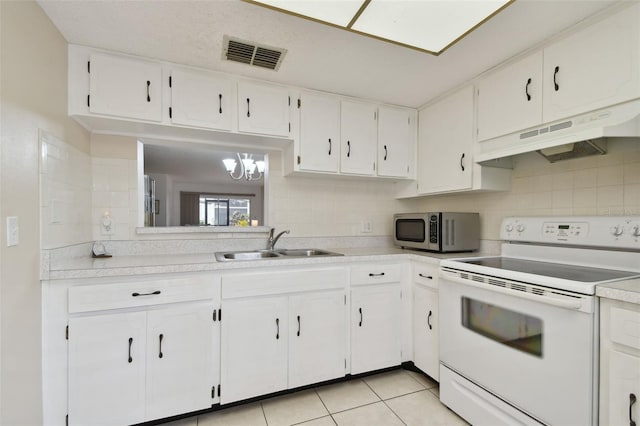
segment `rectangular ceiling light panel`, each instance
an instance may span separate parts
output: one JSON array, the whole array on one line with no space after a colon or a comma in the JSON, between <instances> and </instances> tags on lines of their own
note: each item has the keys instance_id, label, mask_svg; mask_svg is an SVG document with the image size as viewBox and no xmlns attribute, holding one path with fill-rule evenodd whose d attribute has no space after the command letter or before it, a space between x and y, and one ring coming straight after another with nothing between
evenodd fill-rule
<instances>
[{"instance_id":1,"label":"rectangular ceiling light panel","mask_svg":"<svg viewBox=\"0 0 640 426\"><path fill-rule=\"evenodd\" d=\"M463 0L372 0L357 20L352 27L353 30L432 52L440 52L501 8L509 1Z\"/></svg>"},{"instance_id":2,"label":"rectangular ceiling light panel","mask_svg":"<svg viewBox=\"0 0 640 426\"><path fill-rule=\"evenodd\" d=\"M353 31L435 54L440 53L514 0L244 0L249 2L336 26Z\"/></svg>"}]
</instances>

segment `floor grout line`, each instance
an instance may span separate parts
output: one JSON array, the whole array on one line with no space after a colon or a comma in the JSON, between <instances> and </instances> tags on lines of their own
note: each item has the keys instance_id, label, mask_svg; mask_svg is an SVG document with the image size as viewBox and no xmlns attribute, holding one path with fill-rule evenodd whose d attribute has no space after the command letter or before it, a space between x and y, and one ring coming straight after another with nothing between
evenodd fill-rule
<instances>
[{"instance_id":1,"label":"floor grout line","mask_svg":"<svg viewBox=\"0 0 640 426\"><path fill-rule=\"evenodd\" d=\"M263 404L261 401L260 405L264 420L265 420L265 424L268 426L269 423L266 417L266 415Z\"/></svg>"}]
</instances>

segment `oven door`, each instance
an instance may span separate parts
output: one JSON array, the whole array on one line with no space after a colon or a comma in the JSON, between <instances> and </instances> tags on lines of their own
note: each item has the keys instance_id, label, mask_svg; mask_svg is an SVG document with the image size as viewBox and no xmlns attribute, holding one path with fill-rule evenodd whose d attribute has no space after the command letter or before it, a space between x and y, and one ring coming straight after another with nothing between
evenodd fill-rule
<instances>
[{"instance_id":1,"label":"oven door","mask_svg":"<svg viewBox=\"0 0 640 426\"><path fill-rule=\"evenodd\" d=\"M591 425L594 421L594 382L596 375L594 336L595 305L593 296L573 295L562 295L541 287L511 282L494 277L457 272L443 268L439 283L440 302L440 363L511 405L544 423L555 425ZM466 419L474 423L483 423L473 419Z\"/></svg>"}]
</instances>

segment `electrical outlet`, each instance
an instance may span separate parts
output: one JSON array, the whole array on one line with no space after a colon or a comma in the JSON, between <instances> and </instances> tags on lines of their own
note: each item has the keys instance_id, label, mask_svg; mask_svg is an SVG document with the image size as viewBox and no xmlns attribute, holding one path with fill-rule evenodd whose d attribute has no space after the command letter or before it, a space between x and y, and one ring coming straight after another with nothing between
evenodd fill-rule
<instances>
[{"instance_id":1,"label":"electrical outlet","mask_svg":"<svg viewBox=\"0 0 640 426\"><path fill-rule=\"evenodd\" d=\"M366 220L361 222L361 233L371 233L372 231L372 225L370 221Z\"/></svg>"},{"instance_id":2,"label":"electrical outlet","mask_svg":"<svg viewBox=\"0 0 640 426\"><path fill-rule=\"evenodd\" d=\"M19 245L19 232L18 217L15 216L6 218L7 236L7 247Z\"/></svg>"}]
</instances>

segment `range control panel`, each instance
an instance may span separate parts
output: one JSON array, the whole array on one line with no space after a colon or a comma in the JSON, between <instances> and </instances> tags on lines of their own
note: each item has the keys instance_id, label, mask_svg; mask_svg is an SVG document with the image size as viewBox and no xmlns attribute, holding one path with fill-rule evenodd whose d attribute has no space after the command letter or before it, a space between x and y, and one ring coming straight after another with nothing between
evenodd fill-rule
<instances>
[{"instance_id":1,"label":"range control panel","mask_svg":"<svg viewBox=\"0 0 640 426\"><path fill-rule=\"evenodd\" d=\"M501 228L501 239L511 241L573 245L640 249L640 216L577 216L575 217L510 217L503 220Z\"/></svg>"}]
</instances>

